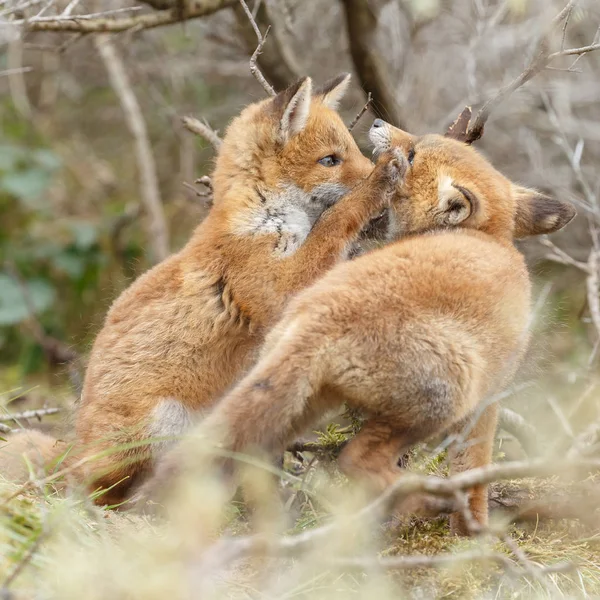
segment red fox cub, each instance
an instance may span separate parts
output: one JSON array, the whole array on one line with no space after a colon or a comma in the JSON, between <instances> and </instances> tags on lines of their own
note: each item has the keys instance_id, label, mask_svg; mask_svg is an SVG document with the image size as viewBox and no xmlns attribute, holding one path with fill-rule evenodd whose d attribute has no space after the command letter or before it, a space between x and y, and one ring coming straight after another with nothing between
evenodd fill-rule
<instances>
[{"instance_id":1,"label":"red fox cub","mask_svg":"<svg viewBox=\"0 0 600 600\"><path fill-rule=\"evenodd\" d=\"M463 444L451 450L452 469L459 471L490 463L496 420L496 405L485 406L484 400L500 390L513 375L527 343L530 308L530 282L524 259L513 245L513 238L557 231L576 215L572 206L511 183L472 148L460 142L436 135L413 136L377 119L369 134L378 151L394 149L404 172L392 204L392 225L401 239L350 262L340 264L290 302L281 320L267 336L259 361L201 425L201 432L217 435L227 451L280 451L297 435L327 411L345 402L369 416L362 429L344 448L338 463L347 476L362 478L376 492L382 491L402 474L397 461L404 450L425 438L446 431L462 431L471 419L477 419ZM171 476L191 464L186 442L162 462L149 489L159 490ZM470 491L470 505L474 518L484 524L487 518L487 490L481 488ZM452 515L453 531L466 533L465 524L460 516Z\"/></svg>"},{"instance_id":2,"label":"red fox cub","mask_svg":"<svg viewBox=\"0 0 600 600\"><path fill-rule=\"evenodd\" d=\"M388 164L376 168L361 152L335 109L351 78L344 73L313 93L311 78L305 78L273 98L248 106L228 127L213 173L214 206L185 247L142 276L114 302L91 350L80 406L77 411L75 460L102 453L101 459L88 462L90 487L108 489L97 501L111 505L122 501L151 465L166 443L147 445L137 443L148 438L172 438L186 430L195 413L209 408L254 362L267 329L276 322L289 298L345 258L364 227L388 206L396 184ZM117 451L120 444L128 444L127 449Z\"/></svg>"}]
</instances>

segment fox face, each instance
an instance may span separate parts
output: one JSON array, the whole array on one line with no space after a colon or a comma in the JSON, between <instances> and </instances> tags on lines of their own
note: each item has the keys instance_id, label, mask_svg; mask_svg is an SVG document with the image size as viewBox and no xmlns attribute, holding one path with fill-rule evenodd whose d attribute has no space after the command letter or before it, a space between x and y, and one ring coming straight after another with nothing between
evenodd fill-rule
<instances>
[{"instance_id":1,"label":"fox face","mask_svg":"<svg viewBox=\"0 0 600 600\"><path fill-rule=\"evenodd\" d=\"M511 239L551 233L562 228L575 217L576 212L572 205L544 195L537 191L514 184L499 172L480 154L472 147L462 142L435 134L415 136L396 128L380 119L376 119L370 129L369 136L377 154L391 149L404 161L405 175L399 184L389 217L390 236L397 237L433 229L459 227L477 229L498 237Z\"/></svg>"},{"instance_id":2,"label":"fox face","mask_svg":"<svg viewBox=\"0 0 600 600\"><path fill-rule=\"evenodd\" d=\"M371 161L362 154L336 110L339 101L348 87L350 76L344 73L314 91L311 79L307 77L274 97L247 107L228 127L218 158L213 176L216 209L228 211L230 230L237 235L278 233L280 237L278 251L284 255L293 252L304 240L323 211L334 204L353 187L368 176L374 167Z\"/></svg>"}]
</instances>

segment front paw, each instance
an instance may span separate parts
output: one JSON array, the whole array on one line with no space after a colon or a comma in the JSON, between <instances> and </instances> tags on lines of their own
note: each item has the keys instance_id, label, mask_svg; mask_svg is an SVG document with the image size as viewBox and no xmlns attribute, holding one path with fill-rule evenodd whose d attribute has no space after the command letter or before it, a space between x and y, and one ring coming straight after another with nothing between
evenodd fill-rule
<instances>
[{"instance_id":1,"label":"front paw","mask_svg":"<svg viewBox=\"0 0 600 600\"><path fill-rule=\"evenodd\" d=\"M369 178L365 183L370 187L370 193L368 193L368 200L373 206L373 210L381 213L382 210L390 206L392 199L402 184L404 176L408 167L408 163L401 153L397 153L391 150L382 154L377 163Z\"/></svg>"},{"instance_id":2,"label":"front paw","mask_svg":"<svg viewBox=\"0 0 600 600\"><path fill-rule=\"evenodd\" d=\"M374 172L380 170L379 175L382 181L391 185L395 186L403 180L406 175L409 165L408 161L403 152L397 148L393 148L381 154L377 162Z\"/></svg>"}]
</instances>

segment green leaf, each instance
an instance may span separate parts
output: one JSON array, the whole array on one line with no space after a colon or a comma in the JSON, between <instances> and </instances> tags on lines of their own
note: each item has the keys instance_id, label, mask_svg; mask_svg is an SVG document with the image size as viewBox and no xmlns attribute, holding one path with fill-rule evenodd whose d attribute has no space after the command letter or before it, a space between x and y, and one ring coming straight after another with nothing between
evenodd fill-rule
<instances>
[{"instance_id":1,"label":"green leaf","mask_svg":"<svg viewBox=\"0 0 600 600\"><path fill-rule=\"evenodd\" d=\"M35 200L46 190L50 182L50 176L47 170L39 168L35 168L22 171L7 173L0 180L0 189L1 189L27 202Z\"/></svg>"},{"instance_id":2,"label":"green leaf","mask_svg":"<svg viewBox=\"0 0 600 600\"><path fill-rule=\"evenodd\" d=\"M0 171L5 171L14 170L17 166L19 162L23 159L25 154L23 148L18 146L6 145L0 145Z\"/></svg>"},{"instance_id":3,"label":"green leaf","mask_svg":"<svg viewBox=\"0 0 600 600\"><path fill-rule=\"evenodd\" d=\"M52 151L47 149L41 149L33 151L32 155L33 159L37 165L46 170L51 172L56 170L62 166L62 162L60 157Z\"/></svg>"},{"instance_id":4,"label":"green leaf","mask_svg":"<svg viewBox=\"0 0 600 600\"><path fill-rule=\"evenodd\" d=\"M57 269L65 273L72 279L78 279L83 275L85 268L85 260L80 256L67 252L63 252L53 257L52 262Z\"/></svg>"},{"instance_id":5,"label":"green leaf","mask_svg":"<svg viewBox=\"0 0 600 600\"><path fill-rule=\"evenodd\" d=\"M96 243L98 236L97 228L92 223L81 221L72 221L69 225L74 237L74 245L80 249L86 250L92 247Z\"/></svg>"},{"instance_id":6,"label":"green leaf","mask_svg":"<svg viewBox=\"0 0 600 600\"><path fill-rule=\"evenodd\" d=\"M0 326L7 326L14 325L30 317L28 304L27 304L20 285L10 276L4 273L0 273ZM44 311L51 307L54 302L56 295L54 288L46 281L41 279L32 279L24 283L29 302L36 314Z\"/></svg>"}]
</instances>

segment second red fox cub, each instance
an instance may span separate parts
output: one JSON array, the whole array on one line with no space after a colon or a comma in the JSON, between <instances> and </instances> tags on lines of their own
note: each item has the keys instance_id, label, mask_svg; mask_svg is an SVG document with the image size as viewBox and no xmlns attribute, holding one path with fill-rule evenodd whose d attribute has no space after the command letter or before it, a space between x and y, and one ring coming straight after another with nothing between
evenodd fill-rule
<instances>
[{"instance_id":1,"label":"second red fox cub","mask_svg":"<svg viewBox=\"0 0 600 600\"><path fill-rule=\"evenodd\" d=\"M338 461L345 474L366 480L375 492L383 490L402 474L397 462L402 452L420 440L444 431L461 431L471 418L477 420L462 443L451 450L451 467L458 471L490 463L496 420L496 404L485 407L484 400L500 390L511 379L527 344L530 313L530 282L524 259L513 245L513 238L556 231L574 218L573 207L512 183L469 146L437 135L413 136L376 119L369 135L378 150L396 149L405 172L393 201L392 224L400 240L353 261L341 264L291 301L278 325L268 335L259 362L209 416L200 430L218 433L226 449L238 452L256 449L276 453L325 412L344 402L361 410L368 418L359 434L345 447ZM185 444L159 467L154 487L185 465L190 453ZM487 493L483 487L470 492L470 509L481 524L487 520ZM453 530L465 534L463 518L453 514Z\"/></svg>"},{"instance_id":2,"label":"second red fox cub","mask_svg":"<svg viewBox=\"0 0 600 600\"><path fill-rule=\"evenodd\" d=\"M111 505L123 500L134 482L150 469L162 444L144 445L137 442L149 438L171 438L182 433L198 411L207 410L256 359L255 352L290 297L313 281L346 256L364 226L387 207L395 185L388 164L376 169L362 153L335 109L348 84L349 75L339 76L315 92L308 77L273 98L250 105L229 125L213 173L214 206L183 249L142 276L114 302L90 354L81 402L76 417L76 443L73 459L104 453L103 458L89 462L91 488L110 489L97 500ZM118 445L128 445L128 449L111 452Z\"/></svg>"}]
</instances>

